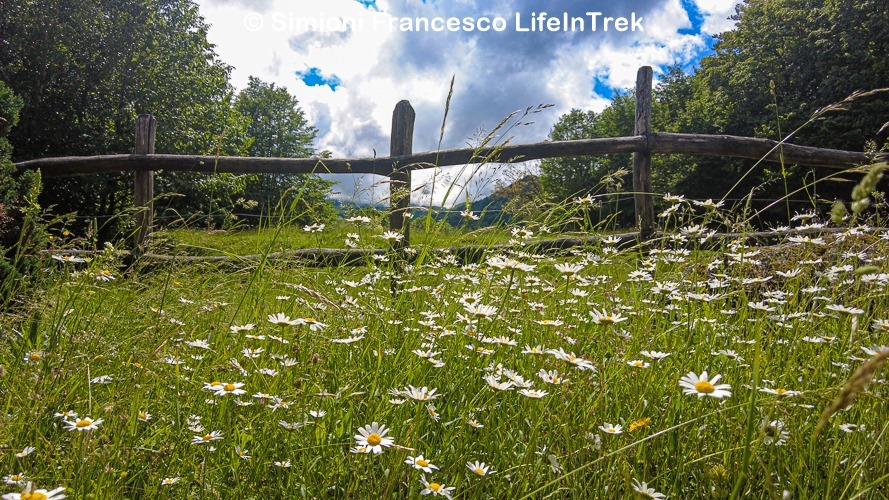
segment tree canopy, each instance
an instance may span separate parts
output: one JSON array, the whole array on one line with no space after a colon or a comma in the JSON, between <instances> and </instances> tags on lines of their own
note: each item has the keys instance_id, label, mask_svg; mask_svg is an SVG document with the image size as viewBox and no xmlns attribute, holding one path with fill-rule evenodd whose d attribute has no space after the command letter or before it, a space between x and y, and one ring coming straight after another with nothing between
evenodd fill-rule
<instances>
[{"instance_id":1,"label":"tree canopy","mask_svg":"<svg viewBox=\"0 0 889 500\"><path fill-rule=\"evenodd\" d=\"M135 117L146 112L156 116L159 124L156 142L156 153L244 155L255 154L309 155L315 130L307 124L295 100L287 94L271 117L262 117L262 102L248 103L262 95L263 84L257 80L239 96L229 82L231 67L220 60L207 37L208 27L193 0L26 0L0 3L0 76L24 101L19 126L9 134L15 160L57 156L132 153ZM131 205L132 176L121 174L47 180L41 200L44 206L54 206L57 211L74 211L83 216L110 216ZM187 195L167 202L178 211L203 211L226 206L246 187L246 180L233 176L199 176L192 174L162 173L157 177L161 189ZM291 135L275 136L262 125L280 126ZM273 89L281 99L287 90ZM217 200L206 199L210 192Z\"/></svg>"},{"instance_id":2,"label":"tree canopy","mask_svg":"<svg viewBox=\"0 0 889 500\"><path fill-rule=\"evenodd\" d=\"M653 125L654 131L740 135L790 141L797 144L860 151L870 148L882 124L889 119L889 94L860 95L832 112L818 114L826 106L842 101L855 92L884 88L889 84L889 3L873 1L847 3L834 0L747 0L739 4L734 17L737 27L718 36L713 54L704 58L693 73L685 73L675 67L663 69L653 98ZM753 191L758 199L779 198L828 172L807 167L762 165L749 172L752 161L700 157L655 155L652 168L655 191L680 193L697 198L721 197L731 190L730 198L739 198ZM564 198L597 191L604 176L628 164L629 154L622 158L567 158L542 162L542 182L554 196ZM630 94L619 94L601 114L577 109L561 117L551 132L552 140L632 135L634 115ZM847 186L823 184L807 187L808 196L828 200L848 194Z\"/></svg>"}]
</instances>

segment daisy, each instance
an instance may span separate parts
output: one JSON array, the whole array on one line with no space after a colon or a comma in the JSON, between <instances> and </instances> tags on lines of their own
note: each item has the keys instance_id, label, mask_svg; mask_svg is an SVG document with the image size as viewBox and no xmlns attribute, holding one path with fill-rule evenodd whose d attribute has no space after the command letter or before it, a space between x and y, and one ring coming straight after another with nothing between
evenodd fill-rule
<instances>
[{"instance_id":1,"label":"daisy","mask_svg":"<svg viewBox=\"0 0 889 500\"><path fill-rule=\"evenodd\" d=\"M29 481L24 489L21 493L11 493L3 495L2 500L57 500L65 498L64 492L66 488L64 487L59 487L52 490L38 489L33 489L33 484Z\"/></svg>"},{"instance_id":2,"label":"daisy","mask_svg":"<svg viewBox=\"0 0 889 500\"><path fill-rule=\"evenodd\" d=\"M278 313L268 316L268 321L273 324L280 325L294 326L299 324L297 320L293 320L288 316L283 313Z\"/></svg>"},{"instance_id":3,"label":"daisy","mask_svg":"<svg viewBox=\"0 0 889 500\"><path fill-rule=\"evenodd\" d=\"M468 469L480 476L484 476L493 474L497 471L490 470L490 465L487 465L483 462L475 461L477 462L467 462L466 464Z\"/></svg>"},{"instance_id":4,"label":"daisy","mask_svg":"<svg viewBox=\"0 0 889 500\"><path fill-rule=\"evenodd\" d=\"M530 271L534 270L536 266L523 263L517 260L498 256L488 258L487 262L489 266L499 269L505 269L525 271Z\"/></svg>"},{"instance_id":5,"label":"daisy","mask_svg":"<svg viewBox=\"0 0 889 500\"><path fill-rule=\"evenodd\" d=\"M493 389L502 391L509 390L513 387L513 383L511 381L507 381L501 382L498 377L491 374L484 376L485 382Z\"/></svg>"},{"instance_id":6,"label":"daisy","mask_svg":"<svg viewBox=\"0 0 889 500\"><path fill-rule=\"evenodd\" d=\"M650 367L650 363L640 360L629 360L631 361L627 361L627 365L635 367L640 368L646 368Z\"/></svg>"},{"instance_id":7,"label":"daisy","mask_svg":"<svg viewBox=\"0 0 889 500\"><path fill-rule=\"evenodd\" d=\"M796 396L802 393L799 391L788 390L783 388L778 388L774 389L768 388L762 388L758 390L761 392L787 397L792 396Z\"/></svg>"},{"instance_id":8,"label":"daisy","mask_svg":"<svg viewBox=\"0 0 889 500\"><path fill-rule=\"evenodd\" d=\"M666 495L658 492L653 488L649 487L646 482L641 482L634 478L633 481L633 487L634 491L644 498L657 499L661 499L666 498Z\"/></svg>"},{"instance_id":9,"label":"daisy","mask_svg":"<svg viewBox=\"0 0 889 500\"><path fill-rule=\"evenodd\" d=\"M139 411L137 415L137 419L140 421L145 422L149 421L152 417L152 415L151 414L144 411Z\"/></svg>"},{"instance_id":10,"label":"daisy","mask_svg":"<svg viewBox=\"0 0 889 500\"><path fill-rule=\"evenodd\" d=\"M671 355L671 353L668 353L656 351L650 351L646 350L639 353L642 355L649 358L658 360L663 359Z\"/></svg>"},{"instance_id":11,"label":"daisy","mask_svg":"<svg viewBox=\"0 0 889 500\"><path fill-rule=\"evenodd\" d=\"M296 430L302 428L306 424L301 422L288 422L284 420L280 420L278 423L279 425L288 430Z\"/></svg>"},{"instance_id":12,"label":"daisy","mask_svg":"<svg viewBox=\"0 0 889 500\"><path fill-rule=\"evenodd\" d=\"M467 422L468 424L469 425L474 428L482 428L485 426L476 420L472 419Z\"/></svg>"},{"instance_id":13,"label":"daisy","mask_svg":"<svg viewBox=\"0 0 889 500\"><path fill-rule=\"evenodd\" d=\"M255 324L249 323L250 324L242 325L236 325L230 326L230 328L231 332L236 334L238 333L250 331L255 327Z\"/></svg>"},{"instance_id":14,"label":"daisy","mask_svg":"<svg viewBox=\"0 0 889 500\"><path fill-rule=\"evenodd\" d=\"M594 309L588 313L592 316L592 322L596 324L607 325L614 324L625 321L629 318L621 316L619 313L609 314L603 310L599 311Z\"/></svg>"},{"instance_id":15,"label":"daisy","mask_svg":"<svg viewBox=\"0 0 889 500\"><path fill-rule=\"evenodd\" d=\"M453 491L456 487L447 487L443 484L435 482L427 482L425 478L423 478L420 480L424 487L421 491L421 495L427 495L431 494L435 496L443 496L450 499Z\"/></svg>"},{"instance_id":16,"label":"daisy","mask_svg":"<svg viewBox=\"0 0 889 500\"><path fill-rule=\"evenodd\" d=\"M305 318L299 318L295 320L295 324L300 325L308 325L311 331L317 331L322 329L328 326L314 318L310 317Z\"/></svg>"},{"instance_id":17,"label":"daisy","mask_svg":"<svg viewBox=\"0 0 889 500\"><path fill-rule=\"evenodd\" d=\"M541 345L533 346L533 347L526 345L522 351L521 350L522 354L544 354L546 351L545 347Z\"/></svg>"},{"instance_id":18,"label":"daisy","mask_svg":"<svg viewBox=\"0 0 889 500\"><path fill-rule=\"evenodd\" d=\"M360 341L364 338L364 335L359 335L355 336L352 336L344 338L329 339L330 343L349 344Z\"/></svg>"},{"instance_id":19,"label":"daisy","mask_svg":"<svg viewBox=\"0 0 889 500\"><path fill-rule=\"evenodd\" d=\"M216 396L224 396L228 394L236 395L240 395L246 393L247 391L243 389L244 383L234 382L236 383L226 383L220 384L214 387L213 390Z\"/></svg>"},{"instance_id":20,"label":"daisy","mask_svg":"<svg viewBox=\"0 0 889 500\"><path fill-rule=\"evenodd\" d=\"M36 351L31 351L24 356L24 361L30 364L39 362L43 359L44 355L43 351L38 351L34 350Z\"/></svg>"},{"instance_id":21,"label":"daisy","mask_svg":"<svg viewBox=\"0 0 889 500\"><path fill-rule=\"evenodd\" d=\"M619 424L614 425L606 422L604 425L599 426L599 429L608 434L621 434L623 431L623 427Z\"/></svg>"},{"instance_id":22,"label":"daisy","mask_svg":"<svg viewBox=\"0 0 889 500\"><path fill-rule=\"evenodd\" d=\"M731 386L727 384L714 385L720 380L721 375L714 376L711 381L708 377L708 373L705 371L699 376L692 372L690 372L680 379L679 383L683 390L684 394L691 395L697 395L698 397L707 396L718 398L731 397Z\"/></svg>"},{"instance_id":23,"label":"daisy","mask_svg":"<svg viewBox=\"0 0 889 500\"><path fill-rule=\"evenodd\" d=\"M167 486L172 485L180 481L182 479L179 477L170 477L168 478L163 478L161 482L161 486Z\"/></svg>"},{"instance_id":24,"label":"daisy","mask_svg":"<svg viewBox=\"0 0 889 500\"><path fill-rule=\"evenodd\" d=\"M7 484L12 485L18 485L23 484L26 478L25 474L21 472L17 474L11 474L3 477L3 481Z\"/></svg>"},{"instance_id":25,"label":"daisy","mask_svg":"<svg viewBox=\"0 0 889 500\"><path fill-rule=\"evenodd\" d=\"M557 385L563 384L569 382L569 380L560 377L559 373L555 370L547 371L541 368L537 375L545 382L550 384Z\"/></svg>"},{"instance_id":26,"label":"daisy","mask_svg":"<svg viewBox=\"0 0 889 500\"><path fill-rule=\"evenodd\" d=\"M548 392L542 390L538 390L526 389L524 388L516 391L521 395L531 398L538 399L542 398L548 394Z\"/></svg>"},{"instance_id":27,"label":"daisy","mask_svg":"<svg viewBox=\"0 0 889 500\"><path fill-rule=\"evenodd\" d=\"M389 430L385 425L374 422L370 425L365 426L358 429L359 434L354 436L359 447L365 447L375 454L379 454L383 452L383 447L389 447L394 443L394 439L390 437L385 437Z\"/></svg>"},{"instance_id":28,"label":"daisy","mask_svg":"<svg viewBox=\"0 0 889 500\"><path fill-rule=\"evenodd\" d=\"M320 410L311 410L313 411L309 411L309 415L314 418L319 419L324 417L327 413L326 411Z\"/></svg>"},{"instance_id":29,"label":"daisy","mask_svg":"<svg viewBox=\"0 0 889 500\"><path fill-rule=\"evenodd\" d=\"M213 431L207 434L197 436L193 436L192 440L192 444L205 444L217 440L223 439L221 431Z\"/></svg>"},{"instance_id":30,"label":"daisy","mask_svg":"<svg viewBox=\"0 0 889 500\"><path fill-rule=\"evenodd\" d=\"M831 304L826 306L826 309L832 311L852 315L860 315L864 313L863 309L845 306L841 304Z\"/></svg>"},{"instance_id":31,"label":"daisy","mask_svg":"<svg viewBox=\"0 0 889 500\"><path fill-rule=\"evenodd\" d=\"M475 305L471 305L463 306L468 314L477 318L481 318L483 317L490 320L493 315L497 313L497 308L494 306L479 304Z\"/></svg>"},{"instance_id":32,"label":"daisy","mask_svg":"<svg viewBox=\"0 0 889 500\"><path fill-rule=\"evenodd\" d=\"M441 395L436 393L438 389L433 389L429 390L427 387L417 388L410 385L405 389L399 392L400 394L418 401L424 401L437 398Z\"/></svg>"},{"instance_id":33,"label":"daisy","mask_svg":"<svg viewBox=\"0 0 889 500\"><path fill-rule=\"evenodd\" d=\"M389 242L398 242L404 239L404 235L393 231L385 231L380 237Z\"/></svg>"},{"instance_id":34,"label":"daisy","mask_svg":"<svg viewBox=\"0 0 889 500\"><path fill-rule=\"evenodd\" d=\"M561 263L556 265L555 263L554 268L561 273L567 275L573 275L582 270L585 265L578 263Z\"/></svg>"},{"instance_id":35,"label":"daisy","mask_svg":"<svg viewBox=\"0 0 889 500\"><path fill-rule=\"evenodd\" d=\"M72 431L75 430L79 432L89 431L97 429L99 425L103 422L103 419L98 419L94 420L88 417L84 417L75 421L63 421L66 430Z\"/></svg>"},{"instance_id":36,"label":"daisy","mask_svg":"<svg viewBox=\"0 0 889 500\"><path fill-rule=\"evenodd\" d=\"M22 451L15 453L15 457L18 458L23 458L31 454L36 451L36 447L26 446Z\"/></svg>"},{"instance_id":37,"label":"daisy","mask_svg":"<svg viewBox=\"0 0 889 500\"><path fill-rule=\"evenodd\" d=\"M762 427L762 431L764 435L763 442L766 445L770 445L781 446L786 443L786 441L789 436L789 432L784 429L785 425L782 421L778 420L771 421L765 420Z\"/></svg>"},{"instance_id":38,"label":"daisy","mask_svg":"<svg viewBox=\"0 0 889 500\"><path fill-rule=\"evenodd\" d=\"M416 457L408 457L404 462L418 470L422 470L426 473L432 473L432 469L439 470L439 469L436 465L432 464L429 460L425 459L423 455L420 455Z\"/></svg>"}]
</instances>

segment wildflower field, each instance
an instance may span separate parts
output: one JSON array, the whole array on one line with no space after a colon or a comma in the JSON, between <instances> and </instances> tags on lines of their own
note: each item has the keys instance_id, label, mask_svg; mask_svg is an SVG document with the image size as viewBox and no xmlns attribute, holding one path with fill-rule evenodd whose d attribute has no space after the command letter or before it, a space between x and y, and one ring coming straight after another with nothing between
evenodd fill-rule
<instances>
[{"instance_id":1,"label":"wildflower field","mask_svg":"<svg viewBox=\"0 0 889 500\"><path fill-rule=\"evenodd\" d=\"M0 385L4 416L0 423L0 471L6 492L19 492L22 498L290 498L408 498L423 495L459 498L630 498L634 497L889 498L889 409L880 355L889 343L888 231L861 226L796 237L776 228L777 244L756 247L741 237L721 240L689 218L674 235L641 248L609 237L556 253L536 254L526 245L547 235L538 226L516 227L511 249L497 248L475 263L417 246L406 262L397 251L355 267L319 268L262 259L223 264L174 261L120 273L118 253L110 248L86 262L76 257L47 259L50 284L30 296L24 305L0 317ZM355 220L349 246L384 246L380 227ZM669 218L716 209L677 198ZM804 215L793 222L816 232L825 227ZM863 366L838 407L830 410L847 381Z\"/></svg>"}]
</instances>

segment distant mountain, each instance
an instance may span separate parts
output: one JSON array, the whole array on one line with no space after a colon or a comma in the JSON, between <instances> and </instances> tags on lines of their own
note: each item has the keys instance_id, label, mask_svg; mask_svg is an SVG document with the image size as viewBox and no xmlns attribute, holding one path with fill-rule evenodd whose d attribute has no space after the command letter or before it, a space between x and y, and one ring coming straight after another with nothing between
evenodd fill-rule
<instances>
[{"instance_id":1,"label":"distant mountain","mask_svg":"<svg viewBox=\"0 0 889 500\"><path fill-rule=\"evenodd\" d=\"M518 217L507 211L511 204L520 204L532 200L540 192L541 186L537 175L528 174L506 186L498 186L489 196L471 203L469 208L475 215L481 218L476 221L469 221L469 228L484 227L507 224L516 220ZM447 222L458 228L467 222L460 212L466 210L465 204L458 204L453 207L447 217Z\"/></svg>"}]
</instances>

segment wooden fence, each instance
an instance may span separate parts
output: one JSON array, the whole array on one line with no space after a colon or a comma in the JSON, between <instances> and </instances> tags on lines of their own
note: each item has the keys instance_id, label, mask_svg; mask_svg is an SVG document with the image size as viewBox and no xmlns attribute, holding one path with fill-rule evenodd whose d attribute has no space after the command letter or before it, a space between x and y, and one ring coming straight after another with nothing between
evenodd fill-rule
<instances>
[{"instance_id":1,"label":"wooden fence","mask_svg":"<svg viewBox=\"0 0 889 500\"><path fill-rule=\"evenodd\" d=\"M247 174L258 173L291 173L374 174L388 177L390 181L390 229L405 233L404 244L409 240L409 220L403 216L410 207L411 174L413 170L483 162L508 163L557 157L633 153L633 181L637 227L643 236L653 233L655 221L651 169L652 154L683 154L734 157L829 168L846 169L870 163L885 157L864 153L801 146L764 139L721 135L654 133L651 129L653 68L645 66L638 70L636 85L635 136L535 143L478 149L467 148L412 154L412 143L415 113L408 101L400 101L394 109L389 157L348 159L227 157L154 154L156 120L151 115L142 115L137 118L134 154L36 159L15 164L19 170L40 169L44 178L135 171L134 199L136 207L144 208L137 215L136 248L140 248L149 234L153 220L154 174L156 170L191 172Z\"/></svg>"}]
</instances>

